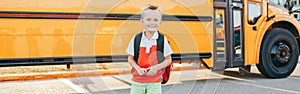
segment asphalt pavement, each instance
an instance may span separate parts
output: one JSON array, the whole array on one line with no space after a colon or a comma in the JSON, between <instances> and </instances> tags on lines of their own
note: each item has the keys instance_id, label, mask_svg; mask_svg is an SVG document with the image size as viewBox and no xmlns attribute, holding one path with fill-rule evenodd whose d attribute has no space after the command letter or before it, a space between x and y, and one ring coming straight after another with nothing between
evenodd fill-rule
<instances>
[{"instance_id":1,"label":"asphalt pavement","mask_svg":"<svg viewBox=\"0 0 300 94\"><path fill-rule=\"evenodd\" d=\"M300 69L299 64L296 69L291 76L281 79L274 79L264 78L257 70L255 66L252 67L250 74L240 74L237 68L232 69L228 69L224 72L219 72L217 73L207 69L198 69L190 70L174 71L172 72L170 82L164 85L163 86L163 94L300 94ZM3 94L54 94L86 93L87 94L129 94L130 90L131 76L130 74L121 74L117 75L93 76L85 76L70 78L43 79L37 80L13 81L8 81L0 82L0 93ZM224 74L224 75L217 74L219 73Z\"/></svg>"}]
</instances>

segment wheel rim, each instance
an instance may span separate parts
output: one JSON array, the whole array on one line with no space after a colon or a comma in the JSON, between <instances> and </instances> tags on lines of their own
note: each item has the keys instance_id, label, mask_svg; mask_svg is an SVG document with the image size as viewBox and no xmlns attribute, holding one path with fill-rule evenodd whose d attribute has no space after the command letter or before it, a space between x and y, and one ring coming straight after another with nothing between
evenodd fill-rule
<instances>
[{"instance_id":1,"label":"wheel rim","mask_svg":"<svg viewBox=\"0 0 300 94\"><path fill-rule=\"evenodd\" d=\"M277 67L282 67L287 65L291 56L292 52L291 54L290 47L283 41L279 41L277 42L272 45L271 52L271 57L273 65Z\"/></svg>"}]
</instances>

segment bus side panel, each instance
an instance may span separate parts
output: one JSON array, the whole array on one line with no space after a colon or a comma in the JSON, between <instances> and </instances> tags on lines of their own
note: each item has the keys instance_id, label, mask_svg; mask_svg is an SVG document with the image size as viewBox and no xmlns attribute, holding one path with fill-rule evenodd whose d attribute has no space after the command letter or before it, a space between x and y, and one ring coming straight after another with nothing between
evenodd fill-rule
<instances>
[{"instance_id":1,"label":"bus side panel","mask_svg":"<svg viewBox=\"0 0 300 94\"><path fill-rule=\"evenodd\" d=\"M71 49L71 44L74 28L76 21L74 20L58 20L36 19L0 19L0 37L1 42L0 57L3 58L16 58L33 57L37 57L44 56L42 57L55 56L54 53L57 56L67 55L66 54L70 55Z\"/></svg>"},{"instance_id":2,"label":"bus side panel","mask_svg":"<svg viewBox=\"0 0 300 94\"><path fill-rule=\"evenodd\" d=\"M23 1L15 0L0 0L0 12L11 12L24 13L11 18L11 14L0 15L0 37L1 49L0 58L24 58L47 57L76 56L83 56L124 54L128 44L133 35L143 30L143 28L139 19L133 19L129 20L125 19L104 19L97 18L101 14L111 14L132 15L136 15L140 14L140 9L145 5L150 3L155 4L161 7L164 15L178 15L173 17L174 19L163 21L159 30L166 35L175 53L186 53L209 52L213 53L213 36L212 5L211 0L197 0L166 1L156 0L150 1L132 0L128 1L114 0L105 1L101 0L38 0L27 0ZM178 16L195 17L194 20L188 21L176 17ZM44 14L42 15L36 15L43 17L32 18L31 12ZM212 58L206 60L210 68L212 65ZM97 17L95 19L88 19L84 17ZM96 14L92 16L87 14ZM75 17L79 17L81 19L73 18ZM78 16L80 13L83 15Z\"/></svg>"}]
</instances>

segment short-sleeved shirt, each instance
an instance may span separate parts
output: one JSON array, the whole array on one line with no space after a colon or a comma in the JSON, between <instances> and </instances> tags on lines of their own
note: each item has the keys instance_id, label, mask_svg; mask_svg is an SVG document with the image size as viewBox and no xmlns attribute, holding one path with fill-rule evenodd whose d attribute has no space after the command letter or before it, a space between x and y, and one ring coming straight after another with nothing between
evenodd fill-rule
<instances>
[{"instance_id":1,"label":"short-sleeved shirt","mask_svg":"<svg viewBox=\"0 0 300 94\"><path fill-rule=\"evenodd\" d=\"M159 37L157 30L150 39L147 39L144 34L145 34L145 31L143 31L143 32L140 45L139 56L137 63L141 68L147 68L154 65L158 64L157 55L157 43L158 35ZM138 75L138 73L134 70L132 74L133 74L133 76L132 80L138 82L144 83L155 82L161 82L161 76L163 73L162 69L161 71L160 69L154 76ZM164 37L164 56L167 56L173 53L173 52L170 46L166 37ZM130 55L134 56L134 36L131 40L126 50L126 52Z\"/></svg>"}]
</instances>

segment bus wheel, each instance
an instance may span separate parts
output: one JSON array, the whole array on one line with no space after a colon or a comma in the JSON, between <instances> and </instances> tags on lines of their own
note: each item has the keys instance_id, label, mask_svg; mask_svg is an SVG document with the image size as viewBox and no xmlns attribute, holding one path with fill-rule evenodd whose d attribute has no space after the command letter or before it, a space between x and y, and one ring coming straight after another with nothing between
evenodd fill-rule
<instances>
[{"instance_id":1,"label":"bus wheel","mask_svg":"<svg viewBox=\"0 0 300 94\"><path fill-rule=\"evenodd\" d=\"M258 69L265 77L272 78L284 78L290 75L294 70L297 64L298 60L299 51L298 48L298 44L292 33L285 29L279 28L275 28L271 30L270 30L264 38L261 48L260 56L259 60L259 64L256 65Z\"/></svg>"}]
</instances>

